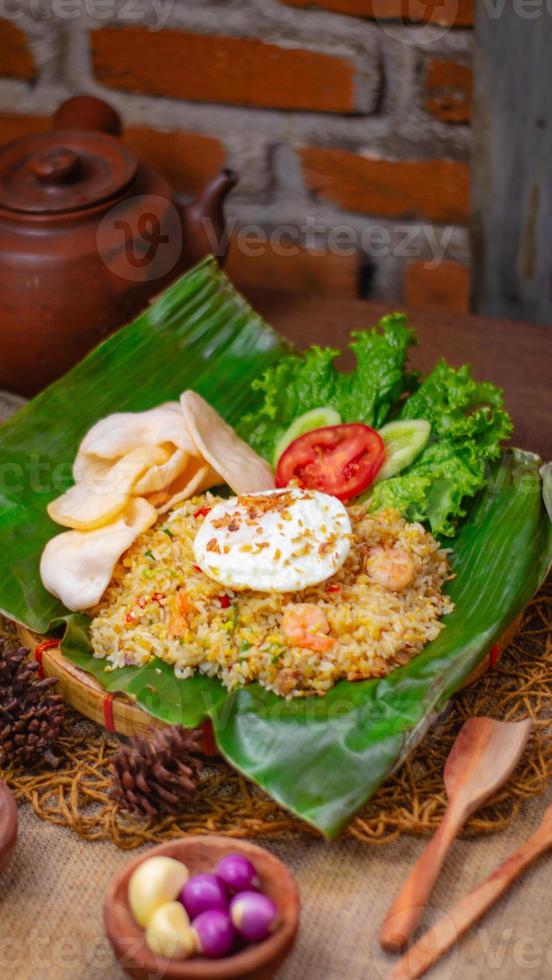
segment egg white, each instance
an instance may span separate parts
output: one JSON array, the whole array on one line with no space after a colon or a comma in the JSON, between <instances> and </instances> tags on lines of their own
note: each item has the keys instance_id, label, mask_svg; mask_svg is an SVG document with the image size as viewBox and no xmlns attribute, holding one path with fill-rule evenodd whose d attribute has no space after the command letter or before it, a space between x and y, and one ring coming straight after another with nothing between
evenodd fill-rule
<instances>
[{"instance_id":1,"label":"egg white","mask_svg":"<svg viewBox=\"0 0 552 980\"><path fill-rule=\"evenodd\" d=\"M263 592L295 592L324 581L333 575L343 564L351 547L351 523L345 507L337 498L315 491L285 488L235 497L216 505L206 516L194 540L193 549L195 561L206 575L227 587L238 590L247 588Z\"/></svg>"}]
</instances>

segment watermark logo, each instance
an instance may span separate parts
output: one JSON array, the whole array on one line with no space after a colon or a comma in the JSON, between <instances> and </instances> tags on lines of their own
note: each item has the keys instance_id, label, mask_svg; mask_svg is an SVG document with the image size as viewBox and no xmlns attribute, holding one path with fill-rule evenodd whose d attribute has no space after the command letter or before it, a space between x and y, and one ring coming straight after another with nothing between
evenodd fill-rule
<instances>
[{"instance_id":1,"label":"watermark logo","mask_svg":"<svg viewBox=\"0 0 552 980\"><path fill-rule=\"evenodd\" d=\"M418 47L435 43L447 34L456 23L459 15L459 0L395 0L392 9L386 8L386 16L378 15L377 6L374 12L374 17L382 31L392 38L397 39L396 27L401 25L410 29L406 32L400 34L400 42ZM427 27L431 27L431 31L426 31Z\"/></svg>"},{"instance_id":2,"label":"watermark logo","mask_svg":"<svg viewBox=\"0 0 552 980\"><path fill-rule=\"evenodd\" d=\"M181 216L176 206L166 199L155 195L142 195L129 200L121 201L105 215L98 227L96 241L99 254L105 265L119 278L132 282L154 281L171 273L176 267L181 255L183 242L183 232Z\"/></svg>"}]
</instances>

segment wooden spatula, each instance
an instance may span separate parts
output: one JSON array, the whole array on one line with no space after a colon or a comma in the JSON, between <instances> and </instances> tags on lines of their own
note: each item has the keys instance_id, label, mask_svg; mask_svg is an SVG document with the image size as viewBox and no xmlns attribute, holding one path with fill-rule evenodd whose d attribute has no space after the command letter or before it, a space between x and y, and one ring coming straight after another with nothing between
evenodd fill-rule
<instances>
[{"instance_id":1,"label":"wooden spatula","mask_svg":"<svg viewBox=\"0 0 552 980\"><path fill-rule=\"evenodd\" d=\"M447 759L444 771L444 779L448 805L443 821L433 838L422 854L388 913L380 932L380 942L385 951L396 952L403 948L411 935L425 907L449 849L467 818L509 777L519 760L529 737L532 725L530 719L515 723L499 722L485 716L468 720L462 728Z\"/></svg>"},{"instance_id":2,"label":"wooden spatula","mask_svg":"<svg viewBox=\"0 0 552 980\"><path fill-rule=\"evenodd\" d=\"M392 971L389 980L410 980L421 977L485 912L506 890L515 879L544 851L552 847L552 805L546 811L542 822L536 832L515 852L472 892L462 899L411 947Z\"/></svg>"}]
</instances>

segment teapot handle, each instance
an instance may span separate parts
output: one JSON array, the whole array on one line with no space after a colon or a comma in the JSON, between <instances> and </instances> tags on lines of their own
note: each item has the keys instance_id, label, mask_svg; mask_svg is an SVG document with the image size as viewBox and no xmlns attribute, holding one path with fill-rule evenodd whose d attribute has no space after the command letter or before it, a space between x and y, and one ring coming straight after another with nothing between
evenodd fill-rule
<instances>
[{"instance_id":1,"label":"teapot handle","mask_svg":"<svg viewBox=\"0 0 552 980\"><path fill-rule=\"evenodd\" d=\"M53 119L53 130L86 130L99 131L116 137L120 136L122 129L122 123L119 115L107 102L92 96L75 96L62 103L56 112Z\"/></svg>"}]
</instances>

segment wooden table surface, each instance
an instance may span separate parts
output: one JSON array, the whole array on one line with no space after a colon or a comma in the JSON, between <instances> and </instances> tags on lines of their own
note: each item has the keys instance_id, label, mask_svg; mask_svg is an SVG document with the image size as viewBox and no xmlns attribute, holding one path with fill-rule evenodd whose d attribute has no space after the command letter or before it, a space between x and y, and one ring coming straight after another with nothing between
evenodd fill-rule
<instances>
[{"instance_id":1,"label":"wooden table surface","mask_svg":"<svg viewBox=\"0 0 552 980\"><path fill-rule=\"evenodd\" d=\"M411 361L414 367L428 371L442 355L454 366L470 362L478 379L491 381L504 389L506 405L514 420L515 430L513 444L537 452L546 460L552 460L552 329L519 322L456 314L432 314L411 312L408 317L419 338L419 346L412 350ZM272 291L250 292L248 298L269 323L300 347L306 347L313 343L343 347L351 330L370 327L383 315L401 307L361 301L323 298Z\"/></svg>"}]
</instances>

